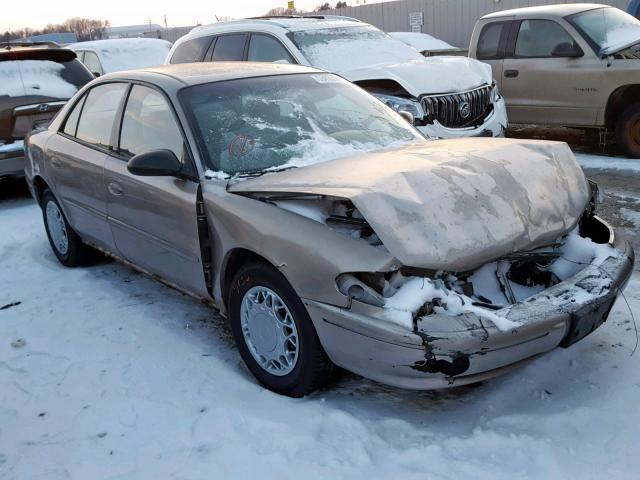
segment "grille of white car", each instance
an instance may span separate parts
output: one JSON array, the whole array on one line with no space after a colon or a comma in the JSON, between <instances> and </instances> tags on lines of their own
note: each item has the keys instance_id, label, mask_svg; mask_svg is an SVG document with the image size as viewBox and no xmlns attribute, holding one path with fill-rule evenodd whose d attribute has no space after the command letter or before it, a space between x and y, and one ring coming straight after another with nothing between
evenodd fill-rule
<instances>
[{"instance_id":1,"label":"grille of white car","mask_svg":"<svg viewBox=\"0 0 640 480\"><path fill-rule=\"evenodd\" d=\"M493 109L493 105L491 101L491 86L485 86L461 93L424 96L420 98L421 103L426 113L425 119L427 123L431 123L436 120L445 127L452 128L457 128L472 127L481 124L486 117Z\"/></svg>"}]
</instances>

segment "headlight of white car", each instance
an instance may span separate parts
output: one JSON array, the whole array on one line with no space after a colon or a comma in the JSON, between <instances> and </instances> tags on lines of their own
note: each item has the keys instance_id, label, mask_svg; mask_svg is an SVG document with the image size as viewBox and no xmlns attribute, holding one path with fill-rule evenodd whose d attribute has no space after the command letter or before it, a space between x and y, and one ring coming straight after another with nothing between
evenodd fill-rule
<instances>
[{"instance_id":1,"label":"headlight of white car","mask_svg":"<svg viewBox=\"0 0 640 480\"><path fill-rule=\"evenodd\" d=\"M420 119L425 116L425 112L420 102L406 98L382 94L377 93L373 93L374 96L391 108L397 112L404 111L411 113L415 119Z\"/></svg>"}]
</instances>

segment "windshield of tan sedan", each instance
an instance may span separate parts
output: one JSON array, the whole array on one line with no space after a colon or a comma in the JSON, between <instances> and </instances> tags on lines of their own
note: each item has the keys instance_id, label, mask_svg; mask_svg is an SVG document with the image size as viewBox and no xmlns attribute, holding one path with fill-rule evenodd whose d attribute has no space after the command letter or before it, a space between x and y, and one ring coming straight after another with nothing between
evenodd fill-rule
<instances>
[{"instance_id":1,"label":"windshield of tan sedan","mask_svg":"<svg viewBox=\"0 0 640 480\"><path fill-rule=\"evenodd\" d=\"M424 57L415 49L370 25L358 26L307 30L291 32L289 36L312 66L325 70L338 73L343 71L385 63L400 63L410 61L424 62Z\"/></svg>"},{"instance_id":2,"label":"windshield of tan sedan","mask_svg":"<svg viewBox=\"0 0 640 480\"><path fill-rule=\"evenodd\" d=\"M210 83L186 88L179 94L197 138L201 151L210 170L232 174L303 166L413 141L422 138L418 132L393 111L356 86L334 75L320 73L272 76Z\"/></svg>"},{"instance_id":3,"label":"windshield of tan sedan","mask_svg":"<svg viewBox=\"0 0 640 480\"><path fill-rule=\"evenodd\" d=\"M598 8L570 16L568 19L577 29L583 32L598 48L600 52L608 53L613 52L617 49L622 48L635 42L640 42L640 21L632 16L616 8Z\"/></svg>"}]
</instances>

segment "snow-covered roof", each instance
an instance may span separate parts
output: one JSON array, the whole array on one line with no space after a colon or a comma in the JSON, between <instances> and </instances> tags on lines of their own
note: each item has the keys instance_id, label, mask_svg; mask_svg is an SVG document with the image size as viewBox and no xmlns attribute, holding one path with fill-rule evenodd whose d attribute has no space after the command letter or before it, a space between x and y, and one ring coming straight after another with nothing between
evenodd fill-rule
<instances>
[{"instance_id":1,"label":"snow-covered roof","mask_svg":"<svg viewBox=\"0 0 640 480\"><path fill-rule=\"evenodd\" d=\"M90 50L97 53L104 69L106 73L141 68L149 67L163 64L166 57L171 47L171 43L165 40L148 38L124 38L120 39L113 39L82 42L77 43L67 46L73 50Z\"/></svg>"}]
</instances>

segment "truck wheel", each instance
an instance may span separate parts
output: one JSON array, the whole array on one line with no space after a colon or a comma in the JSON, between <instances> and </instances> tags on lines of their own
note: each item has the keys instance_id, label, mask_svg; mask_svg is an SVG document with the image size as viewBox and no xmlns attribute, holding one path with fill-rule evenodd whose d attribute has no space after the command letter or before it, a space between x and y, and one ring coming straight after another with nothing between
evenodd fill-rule
<instances>
[{"instance_id":1,"label":"truck wheel","mask_svg":"<svg viewBox=\"0 0 640 480\"><path fill-rule=\"evenodd\" d=\"M314 326L302 302L284 276L270 265L258 262L244 265L235 275L231 285L229 297L229 316L232 332L241 356L250 371L263 386L277 393L293 397L302 397L327 384L333 375L334 367L321 346Z\"/></svg>"},{"instance_id":2,"label":"truck wheel","mask_svg":"<svg viewBox=\"0 0 640 480\"><path fill-rule=\"evenodd\" d=\"M618 121L616 128L616 138L619 148L628 156L635 158L640 158L640 103L635 103L624 110Z\"/></svg>"},{"instance_id":3,"label":"truck wheel","mask_svg":"<svg viewBox=\"0 0 640 480\"><path fill-rule=\"evenodd\" d=\"M75 231L70 227L58 202L50 190L48 189L43 192L41 205L46 232L49 242L54 253L60 262L67 267L72 267L89 264L99 256L97 251L84 243Z\"/></svg>"}]
</instances>

